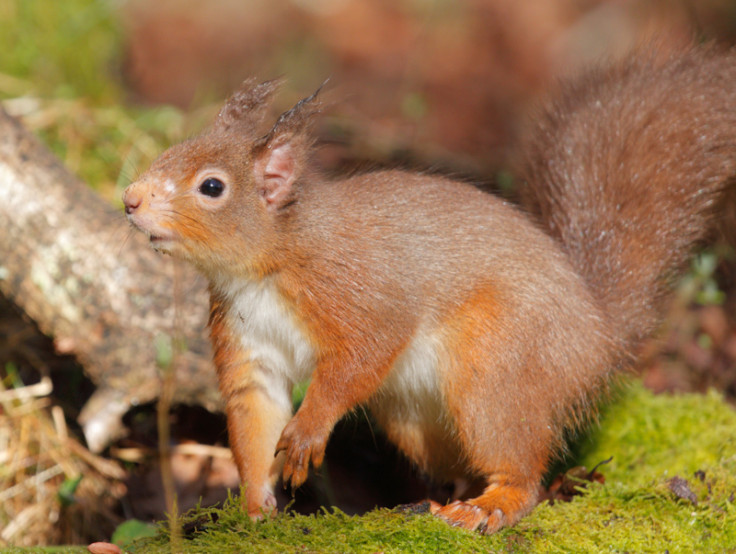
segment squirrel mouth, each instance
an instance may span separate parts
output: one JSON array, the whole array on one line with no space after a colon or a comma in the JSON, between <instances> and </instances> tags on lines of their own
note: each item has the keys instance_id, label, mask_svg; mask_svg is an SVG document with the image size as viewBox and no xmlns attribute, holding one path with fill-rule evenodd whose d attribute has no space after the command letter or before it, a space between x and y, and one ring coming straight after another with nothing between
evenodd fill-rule
<instances>
[{"instance_id":1,"label":"squirrel mouth","mask_svg":"<svg viewBox=\"0 0 736 554\"><path fill-rule=\"evenodd\" d=\"M173 237L160 235L155 235L151 234L149 237L149 243L154 250L160 251L166 253L170 252L173 241L174 243Z\"/></svg>"},{"instance_id":2,"label":"squirrel mouth","mask_svg":"<svg viewBox=\"0 0 736 554\"><path fill-rule=\"evenodd\" d=\"M149 231L145 231L148 236L149 240L152 244L164 242L173 242L174 238L173 234L169 233L154 233Z\"/></svg>"}]
</instances>

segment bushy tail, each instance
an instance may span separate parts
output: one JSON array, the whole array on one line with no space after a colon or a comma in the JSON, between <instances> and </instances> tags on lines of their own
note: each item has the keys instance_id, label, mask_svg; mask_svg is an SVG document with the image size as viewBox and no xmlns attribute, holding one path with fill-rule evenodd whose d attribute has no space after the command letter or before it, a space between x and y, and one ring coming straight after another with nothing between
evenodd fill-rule
<instances>
[{"instance_id":1,"label":"bushy tail","mask_svg":"<svg viewBox=\"0 0 736 554\"><path fill-rule=\"evenodd\" d=\"M610 67L594 69L565 87L548 107L522 147L522 203L561 244L611 316L611 321L627 348L633 349L654 330L659 321L672 276L687 259L695 242L701 239L709 229L721 198L736 176L736 53L700 47L666 57L642 53Z\"/></svg>"}]
</instances>

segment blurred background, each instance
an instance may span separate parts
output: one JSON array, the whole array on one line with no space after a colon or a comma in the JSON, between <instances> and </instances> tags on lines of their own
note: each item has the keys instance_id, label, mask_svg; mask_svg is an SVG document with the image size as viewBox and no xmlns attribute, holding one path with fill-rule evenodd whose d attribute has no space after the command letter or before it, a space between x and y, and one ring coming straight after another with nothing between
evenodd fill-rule
<instances>
[{"instance_id":1,"label":"blurred background","mask_svg":"<svg viewBox=\"0 0 736 554\"><path fill-rule=\"evenodd\" d=\"M214 117L224 97L246 77L287 78L273 113L286 109L330 78L325 96L330 106L318 131L322 145L314 162L333 173L364 165L418 167L451 173L511 196L514 189L505 158L526 116L563 75L574 74L581 66L616 56L653 41L664 48L708 40L730 45L736 38L736 2L729 0L147 0L0 0L0 100L4 109L21 120L81 179L117 208L122 189L166 147L199 131ZM24 435L7 407L0 407L0 439L6 450L0 469L0 545L82 542L109 537L115 526L123 520L161 518L164 509L155 457L155 407L142 405L127 416L128 434L96 461L100 481L84 493L63 472L47 480L48 488L18 493L18 474L2 472L11 455L28 457L25 476L49 469L32 437L45 433L44 412L58 405L71 433L81 439L75 420L94 386L70 357L57 356L53 347L12 304L3 299L0 303L0 373L5 387L27 385L38 379L38 359L52 368L53 394ZM736 347L733 251L721 243L700 254L683 283L669 324L648 355L643 379L655 391L721 389L732 402L736 391ZM347 438L328 458L327 483L315 484L299 502L306 512L329 500L351 513L421 498L427 485L359 423L350 422L336 433ZM171 416L176 444L207 445L214 450L180 452L174 464L183 508L203 494L215 502L237 479L226 451L223 417L196 407L177 406ZM375 491L376 475L389 473L388 493ZM341 480L350 480L353 498L339 498ZM354 446L361 433L367 445Z\"/></svg>"},{"instance_id":2,"label":"blurred background","mask_svg":"<svg viewBox=\"0 0 736 554\"><path fill-rule=\"evenodd\" d=\"M349 141L356 157L390 159L407 153L434 163L444 161L487 177L501 167L505 148L521 117L560 75L573 73L583 64L618 55L646 42L680 44L692 41L719 40L730 44L736 31L736 4L728 0L521 0L517 1L491 0L159 0L72 0L57 6L54 2L4 0L0 1L1 93L7 107L46 139L71 168L104 194L118 200L112 187L130 167L137 170L165 143L193 133L209 120L222 99L246 77L287 77L277 108L286 108L330 78L330 98L337 104L324 130L333 141Z\"/></svg>"}]
</instances>

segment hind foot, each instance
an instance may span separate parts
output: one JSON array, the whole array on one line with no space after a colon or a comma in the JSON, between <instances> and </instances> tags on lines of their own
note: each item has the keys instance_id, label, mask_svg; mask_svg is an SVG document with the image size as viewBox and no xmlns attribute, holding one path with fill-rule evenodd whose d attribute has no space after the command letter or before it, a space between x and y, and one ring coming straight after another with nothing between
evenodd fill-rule
<instances>
[{"instance_id":1,"label":"hind foot","mask_svg":"<svg viewBox=\"0 0 736 554\"><path fill-rule=\"evenodd\" d=\"M535 506L538 495L537 487L524 488L508 485L492 484L486 488L483 494L476 498L466 501L457 500L446 505L441 505L435 502L430 502L429 511L434 515L454 526L487 534L491 534L506 526L514 525Z\"/></svg>"}]
</instances>

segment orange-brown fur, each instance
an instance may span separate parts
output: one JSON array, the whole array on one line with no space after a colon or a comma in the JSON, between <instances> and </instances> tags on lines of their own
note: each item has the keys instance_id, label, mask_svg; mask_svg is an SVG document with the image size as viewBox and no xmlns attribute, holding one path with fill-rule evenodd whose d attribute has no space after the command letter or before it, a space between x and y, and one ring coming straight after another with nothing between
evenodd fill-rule
<instances>
[{"instance_id":1,"label":"orange-brown fur","mask_svg":"<svg viewBox=\"0 0 736 554\"><path fill-rule=\"evenodd\" d=\"M211 309L209 325L221 394L226 402L226 412L233 455L243 483L268 483L273 486L281 473L284 456L252 459L247 450L254 444L264 445L271 450L276 449L274 439L289 419L289 414L281 412L265 398L261 385L251 380L252 365L248 352L239 348L231 330L225 321L222 301L213 292L211 300ZM256 486L247 487L245 491L245 505L251 517L260 517L263 511L268 512L276 508L275 498L267 498L262 489Z\"/></svg>"},{"instance_id":2,"label":"orange-brown fur","mask_svg":"<svg viewBox=\"0 0 736 554\"><path fill-rule=\"evenodd\" d=\"M462 478L485 487L479 496L430 509L453 525L490 532L515 523L535 505L542 475L562 445L564 430L583 424L614 373L631 365L636 346L655 326L666 292L666 282L708 227L717 200L736 172L736 63L734 56L697 48L665 61L645 56L582 76L544 112L523 146L524 205L537 221L500 199L446 178L389 170L329 181L308 172L309 124L319 105L313 95L282 116L264 136L259 128L277 84L249 82L227 102L211 130L166 152L124 195L130 221L150 235L155 248L192 261L211 281L211 330L221 389L226 402L231 445L246 489L245 506L254 518L275 507L271 490L282 465L284 481L298 487L306 478L310 464L319 466L334 423L359 404L368 406L393 442L423 470L441 480ZM301 408L291 417L289 402L292 384L308 376L312 378ZM218 194L203 193L204 182L214 177L225 187Z\"/></svg>"}]
</instances>

